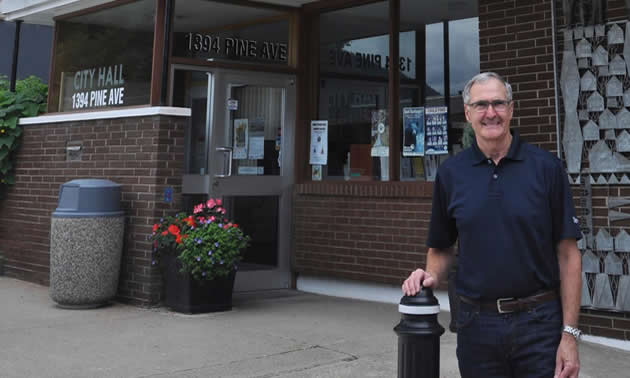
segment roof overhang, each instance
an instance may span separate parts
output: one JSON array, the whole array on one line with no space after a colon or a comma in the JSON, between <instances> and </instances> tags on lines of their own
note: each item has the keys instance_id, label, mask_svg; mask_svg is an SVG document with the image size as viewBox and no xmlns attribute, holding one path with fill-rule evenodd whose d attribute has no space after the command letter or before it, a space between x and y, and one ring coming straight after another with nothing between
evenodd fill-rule
<instances>
[{"instance_id":1,"label":"roof overhang","mask_svg":"<svg viewBox=\"0 0 630 378\"><path fill-rule=\"evenodd\" d=\"M0 20L10 21L21 20L27 23L47 25L53 25L55 17L114 1L115 0L0 0ZM253 0L259 2L286 6L299 7L304 4L316 1L314 0Z\"/></svg>"}]
</instances>

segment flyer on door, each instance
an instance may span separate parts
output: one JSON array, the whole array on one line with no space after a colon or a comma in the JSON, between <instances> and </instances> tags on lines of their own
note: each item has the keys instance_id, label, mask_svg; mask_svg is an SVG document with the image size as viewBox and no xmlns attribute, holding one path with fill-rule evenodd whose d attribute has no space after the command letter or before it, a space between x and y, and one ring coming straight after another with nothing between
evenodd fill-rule
<instances>
[{"instance_id":1,"label":"flyer on door","mask_svg":"<svg viewBox=\"0 0 630 378\"><path fill-rule=\"evenodd\" d=\"M407 157L420 156L424 156L425 129L424 120L424 107L408 107L403 109L403 156Z\"/></svg>"}]
</instances>

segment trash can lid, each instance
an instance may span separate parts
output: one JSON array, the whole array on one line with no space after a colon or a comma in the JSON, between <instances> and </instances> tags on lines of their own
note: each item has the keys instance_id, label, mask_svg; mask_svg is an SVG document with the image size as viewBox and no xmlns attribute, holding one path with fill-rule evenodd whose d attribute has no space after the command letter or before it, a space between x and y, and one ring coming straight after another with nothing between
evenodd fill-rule
<instances>
[{"instance_id":1,"label":"trash can lid","mask_svg":"<svg viewBox=\"0 0 630 378\"><path fill-rule=\"evenodd\" d=\"M60 186L58 206L53 215L57 217L76 217L80 216L84 217L111 216L122 215L120 204L121 196L121 185L109 180L99 179L77 179L65 183Z\"/></svg>"},{"instance_id":2,"label":"trash can lid","mask_svg":"<svg viewBox=\"0 0 630 378\"><path fill-rule=\"evenodd\" d=\"M399 312L403 314L418 315L427 315L440 313L439 303L436 297L434 296L431 288L422 287L420 291L414 296L402 296L399 306Z\"/></svg>"}]
</instances>

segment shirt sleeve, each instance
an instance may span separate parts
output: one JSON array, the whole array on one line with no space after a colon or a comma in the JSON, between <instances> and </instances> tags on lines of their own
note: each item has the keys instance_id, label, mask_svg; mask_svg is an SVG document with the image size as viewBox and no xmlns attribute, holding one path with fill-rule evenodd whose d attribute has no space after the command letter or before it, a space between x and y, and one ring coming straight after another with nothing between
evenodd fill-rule
<instances>
[{"instance_id":1,"label":"shirt sleeve","mask_svg":"<svg viewBox=\"0 0 630 378\"><path fill-rule=\"evenodd\" d=\"M582 234L579 225L579 220L576 216L572 195L567 174L561 162L557 159L557 164L554 165L554 169L552 181L551 197L553 237L554 246L564 239L574 239L578 240L582 238Z\"/></svg>"},{"instance_id":2,"label":"shirt sleeve","mask_svg":"<svg viewBox=\"0 0 630 378\"><path fill-rule=\"evenodd\" d=\"M434 183L432 209L427 244L429 248L445 249L450 247L457 241L458 234L455 220L448 215L448 195L444 188L443 179L442 181L439 169Z\"/></svg>"}]
</instances>

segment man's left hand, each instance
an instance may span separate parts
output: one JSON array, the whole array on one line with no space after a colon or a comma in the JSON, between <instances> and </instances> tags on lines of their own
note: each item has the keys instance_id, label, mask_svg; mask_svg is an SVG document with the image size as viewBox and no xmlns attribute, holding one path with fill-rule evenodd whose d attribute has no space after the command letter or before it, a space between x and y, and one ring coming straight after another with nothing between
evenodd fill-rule
<instances>
[{"instance_id":1,"label":"man's left hand","mask_svg":"<svg viewBox=\"0 0 630 378\"><path fill-rule=\"evenodd\" d=\"M554 378L577 378L579 373L579 363L578 348L576 339L572 336L563 332L560 344L559 344L556 356L556 366Z\"/></svg>"}]
</instances>

